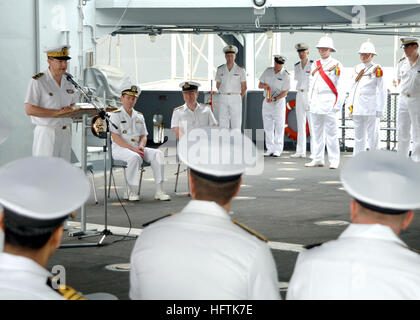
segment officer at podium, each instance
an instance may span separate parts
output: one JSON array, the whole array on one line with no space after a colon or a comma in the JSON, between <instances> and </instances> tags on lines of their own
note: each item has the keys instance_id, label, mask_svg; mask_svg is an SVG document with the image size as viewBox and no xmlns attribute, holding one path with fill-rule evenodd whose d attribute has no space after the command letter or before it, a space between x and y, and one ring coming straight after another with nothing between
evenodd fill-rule
<instances>
[{"instance_id":1,"label":"officer at podium","mask_svg":"<svg viewBox=\"0 0 420 320\"><path fill-rule=\"evenodd\" d=\"M32 156L50 156L62 158L70 162L71 158L71 126L72 120L68 118L55 118L56 115L63 111L70 111L79 98L76 88L68 81L66 72L68 63L67 62L70 58L68 49L71 47L67 45L46 50L49 68L45 71L33 76L28 87L25 102L26 114L31 117L32 124L35 124L33 145L32 152Z\"/></svg>"}]
</instances>

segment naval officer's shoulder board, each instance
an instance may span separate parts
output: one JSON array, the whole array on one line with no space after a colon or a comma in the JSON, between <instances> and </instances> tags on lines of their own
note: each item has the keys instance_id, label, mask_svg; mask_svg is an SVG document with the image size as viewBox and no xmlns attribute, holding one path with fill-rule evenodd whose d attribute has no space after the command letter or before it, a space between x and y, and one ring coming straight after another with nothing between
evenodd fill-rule
<instances>
[{"instance_id":1,"label":"naval officer's shoulder board","mask_svg":"<svg viewBox=\"0 0 420 320\"><path fill-rule=\"evenodd\" d=\"M297 66L302 62L300 61L296 63L293 65Z\"/></svg>"},{"instance_id":2,"label":"naval officer's shoulder board","mask_svg":"<svg viewBox=\"0 0 420 320\"><path fill-rule=\"evenodd\" d=\"M241 223L235 219L232 218L231 220L233 223L241 228L259 239L267 243L269 242L267 238L261 235L255 231Z\"/></svg>"},{"instance_id":3,"label":"naval officer's shoulder board","mask_svg":"<svg viewBox=\"0 0 420 320\"><path fill-rule=\"evenodd\" d=\"M53 276L52 278L48 278L47 283L48 286L53 290L63 297L64 299L69 300L87 300L86 298L79 294L76 290L69 286L65 285L58 285L54 286L53 284L57 284L57 281L56 281Z\"/></svg>"},{"instance_id":4,"label":"naval officer's shoulder board","mask_svg":"<svg viewBox=\"0 0 420 320\"><path fill-rule=\"evenodd\" d=\"M184 107L182 106L184 105L176 107L175 106L174 111L179 110Z\"/></svg>"},{"instance_id":5,"label":"naval officer's shoulder board","mask_svg":"<svg viewBox=\"0 0 420 320\"><path fill-rule=\"evenodd\" d=\"M121 112L121 108L118 109L113 111L111 112L113 113L120 113Z\"/></svg>"},{"instance_id":6,"label":"naval officer's shoulder board","mask_svg":"<svg viewBox=\"0 0 420 320\"><path fill-rule=\"evenodd\" d=\"M43 73L39 73L37 74L32 77L34 80L38 80L40 78L45 74Z\"/></svg>"},{"instance_id":7,"label":"naval officer's shoulder board","mask_svg":"<svg viewBox=\"0 0 420 320\"><path fill-rule=\"evenodd\" d=\"M163 216L152 220L147 222L142 225L143 227L147 227L147 226L163 219L174 215L180 213L178 212L171 212L168 214Z\"/></svg>"}]
</instances>

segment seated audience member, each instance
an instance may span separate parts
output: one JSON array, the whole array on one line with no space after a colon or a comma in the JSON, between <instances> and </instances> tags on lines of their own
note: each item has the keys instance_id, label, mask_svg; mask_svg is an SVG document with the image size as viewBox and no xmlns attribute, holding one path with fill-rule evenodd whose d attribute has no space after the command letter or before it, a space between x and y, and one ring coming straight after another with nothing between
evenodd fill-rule
<instances>
[{"instance_id":1,"label":"seated audience member","mask_svg":"<svg viewBox=\"0 0 420 320\"><path fill-rule=\"evenodd\" d=\"M406 245L399 237L400 233L409 226L413 218L413 210L420 208L420 167L405 157L389 151L371 151L360 153L346 163L341 173L341 180L345 189L353 199L350 205L350 215L352 222L337 240L329 241L299 254L293 274L289 284L287 299L420 299L420 255Z\"/></svg>"}]
</instances>

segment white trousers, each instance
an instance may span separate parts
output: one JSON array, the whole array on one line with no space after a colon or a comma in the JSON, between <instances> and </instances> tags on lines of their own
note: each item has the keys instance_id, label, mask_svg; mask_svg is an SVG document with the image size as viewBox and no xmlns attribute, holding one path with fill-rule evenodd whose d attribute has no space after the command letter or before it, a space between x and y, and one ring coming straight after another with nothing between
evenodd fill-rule
<instances>
[{"instance_id":1,"label":"white trousers","mask_svg":"<svg viewBox=\"0 0 420 320\"><path fill-rule=\"evenodd\" d=\"M33 156L43 156L56 157L61 158L71 163L71 124L66 126L55 127L43 126L37 125L34 130L34 136L32 152Z\"/></svg>"},{"instance_id":2,"label":"white trousers","mask_svg":"<svg viewBox=\"0 0 420 320\"><path fill-rule=\"evenodd\" d=\"M311 113L311 117L313 129L313 140L314 144L313 149L314 160L320 162L324 163L324 157L325 145L327 146L328 158L330 164L334 164L338 166L340 161L340 157L339 140L337 118L336 113L323 114Z\"/></svg>"},{"instance_id":3,"label":"white trousers","mask_svg":"<svg viewBox=\"0 0 420 320\"><path fill-rule=\"evenodd\" d=\"M406 106L402 105L402 103L406 103L408 100L401 97L400 102L400 107L398 111L397 118L397 131L398 149L398 153L399 153L405 156L409 156L410 143L412 139L412 143L413 142L411 158L416 162L420 162L420 103L419 99L410 99L410 103Z\"/></svg>"},{"instance_id":4,"label":"white trousers","mask_svg":"<svg viewBox=\"0 0 420 320\"><path fill-rule=\"evenodd\" d=\"M266 143L267 151L271 153L277 152L282 153L284 145L285 118L285 99L277 100L279 101L269 103L264 99L262 107L262 113L263 123L265 134L265 139Z\"/></svg>"},{"instance_id":5,"label":"white trousers","mask_svg":"<svg viewBox=\"0 0 420 320\"><path fill-rule=\"evenodd\" d=\"M369 150L377 150L379 146L379 118L373 115L374 116L353 115L354 128L355 142L353 153L354 156L361 152L366 151L367 146L369 146Z\"/></svg>"},{"instance_id":6,"label":"white trousers","mask_svg":"<svg viewBox=\"0 0 420 320\"><path fill-rule=\"evenodd\" d=\"M308 118L308 124L310 123L310 119L308 109L308 91L302 92L298 91L296 97L296 105L295 107L296 111L297 131L298 132L297 139L296 153L306 155L306 123ZM312 150L312 142L311 143L311 152ZM312 140L312 134L310 139Z\"/></svg>"},{"instance_id":7,"label":"white trousers","mask_svg":"<svg viewBox=\"0 0 420 320\"><path fill-rule=\"evenodd\" d=\"M140 168L143 161L140 155L126 148L123 148L113 143L112 153L113 159L118 160L122 160L127 162L126 175L126 179L128 183L131 187L139 187L140 172ZM157 149L149 148L145 148L144 160L150 163L151 165L155 182L157 185L163 182L164 178L164 156L163 152Z\"/></svg>"},{"instance_id":8,"label":"white trousers","mask_svg":"<svg viewBox=\"0 0 420 320\"><path fill-rule=\"evenodd\" d=\"M242 99L240 95L230 95L220 94L219 107L219 126L222 128L226 128L237 129L241 130L242 118Z\"/></svg>"}]
</instances>

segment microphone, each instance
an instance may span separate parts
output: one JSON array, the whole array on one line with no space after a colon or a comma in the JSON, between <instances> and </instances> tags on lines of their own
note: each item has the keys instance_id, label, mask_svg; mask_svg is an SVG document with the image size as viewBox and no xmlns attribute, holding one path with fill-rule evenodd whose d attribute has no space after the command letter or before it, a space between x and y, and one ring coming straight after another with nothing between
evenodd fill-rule
<instances>
[{"instance_id":1,"label":"microphone","mask_svg":"<svg viewBox=\"0 0 420 320\"><path fill-rule=\"evenodd\" d=\"M77 88L79 88L79 86L77 82L75 81L74 80L71 74L67 73L66 74L66 79L70 82Z\"/></svg>"}]
</instances>

